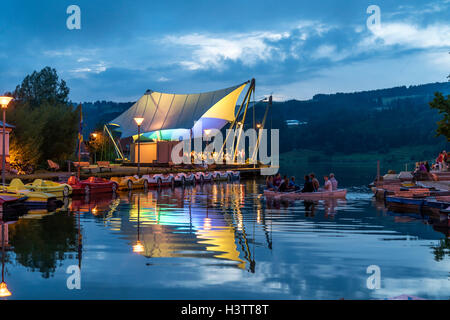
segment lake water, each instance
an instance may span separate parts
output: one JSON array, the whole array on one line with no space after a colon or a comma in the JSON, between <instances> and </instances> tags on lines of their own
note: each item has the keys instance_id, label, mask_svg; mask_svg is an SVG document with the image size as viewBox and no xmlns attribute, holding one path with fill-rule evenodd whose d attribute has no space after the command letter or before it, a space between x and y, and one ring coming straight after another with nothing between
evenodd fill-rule
<instances>
[{"instance_id":1,"label":"lake water","mask_svg":"<svg viewBox=\"0 0 450 320\"><path fill-rule=\"evenodd\" d=\"M351 186L346 200L322 202L310 205L298 200L292 203L267 201L262 194L261 180L245 180L233 183L219 183L193 187L155 190L89 199L73 200L66 204L68 209L52 213L36 212L27 214L18 220L2 224L5 233L4 280L12 294L8 299L342 299L382 299L407 294L429 299L450 299L450 262L448 228L440 229L415 215L398 215L387 212L382 203L377 203L364 185L370 182L362 173L352 172L345 178L338 175L343 185ZM367 273L368 266L379 268L381 284L380 289L368 289L367 280L374 272ZM81 269L80 289L69 289L72 274L78 265ZM135 252L138 240L143 245L142 252ZM297 176L301 175L303 170L296 168ZM336 174L345 174L336 168Z\"/></svg>"}]
</instances>

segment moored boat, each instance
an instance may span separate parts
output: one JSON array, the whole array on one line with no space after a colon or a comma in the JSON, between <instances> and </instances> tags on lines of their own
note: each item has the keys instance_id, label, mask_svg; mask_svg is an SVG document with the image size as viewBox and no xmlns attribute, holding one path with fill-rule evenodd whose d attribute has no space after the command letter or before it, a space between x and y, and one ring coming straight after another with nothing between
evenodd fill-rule
<instances>
[{"instance_id":1,"label":"moored boat","mask_svg":"<svg viewBox=\"0 0 450 320\"><path fill-rule=\"evenodd\" d=\"M65 197L69 196L72 192L72 187L69 185L64 183L60 183L48 180L37 179L30 183L25 185L25 188L32 191L44 192L45 193L50 193L56 196L57 197Z\"/></svg>"},{"instance_id":2,"label":"moored boat","mask_svg":"<svg viewBox=\"0 0 450 320\"><path fill-rule=\"evenodd\" d=\"M145 189L148 185L148 184L147 180L143 177L144 178L140 178L137 176L127 176L125 177L112 177L111 180L112 181L118 184L118 189L121 190Z\"/></svg>"},{"instance_id":3,"label":"moored boat","mask_svg":"<svg viewBox=\"0 0 450 320\"><path fill-rule=\"evenodd\" d=\"M196 172L195 174L195 178L197 182L203 183L205 182L209 182L213 181L214 177L212 173L210 172Z\"/></svg>"},{"instance_id":4,"label":"moored boat","mask_svg":"<svg viewBox=\"0 0 450 320\"><path fill-rule=\"evenodd\" d=\"M55 195L51 193L40 192L27 189L21 180L16 178L11 181L10 185L6 187L8 193L2 193L3 195L12 196L16 196L19 198L26 197L24 204L29 209L47 209L51 211L62 206L63 202L57 199Z\"/></svg>"},{"instance_id":5,"label":"moored boat","mask_svg":"<svg viewBox=\"0 0 450 320\"><path fill-rule=\"evenodd\" d=\"M307 192L279 192L267 190L264 191L264 195L268 197L279 197L284 199L301 200L318 200L334 198L346 198L347 189L337 189L339 190L331 191Z\"/></svg>"},{"instance_id":6,"label":"moored boat","mask_svg":"<svg viewBox=\"0 0 450 320\"><path fill-rule=\"evenodd\" d=\"M144 184L145 184L144 188L151 187L156 187L169 186L174 187L175 185L175 178L173 174L154 174L152 175L146 175L142 176L142 179L145 180Z\"/></svg>"},{"instance_id":7,"label":"moored boat","mask_svg":"<svg viewBox=\"0 0 450 320\"><path fill-rule=\"evenodd\" d=\"M180 185L191 184L195 184L196 181L195 176L193 173L186 173L182 172L174 175L174 179L176 184Z\"/></svg>"},{"instance_id":8,"label":"moored boat","mask_svg":"<svg viewBox=\"0 0 450 320\"><path fill-rule=\"evenodd\" d=\"M108 180L102 178L94 177L90 177L85 180L78 180L75 176L71 176L68 181L68 184L72 187L72 191L73 195L81 195L103 193L113 193L117 191L119 187L119 185L116 181Z\"/></svg>"},{"instance_id":9,"label":"moored boat","mask_svg":"<svg viewBox=\"0 0 450 320\"><path fill-rule=\"evenodd\" d=\"M13 196L7 195L0 195L0 211L3 215L10 211L14 211L18 210L22 211L24 207L24 203L27 198L26 196L22 197Z\"/></svg>"}]
</instances>

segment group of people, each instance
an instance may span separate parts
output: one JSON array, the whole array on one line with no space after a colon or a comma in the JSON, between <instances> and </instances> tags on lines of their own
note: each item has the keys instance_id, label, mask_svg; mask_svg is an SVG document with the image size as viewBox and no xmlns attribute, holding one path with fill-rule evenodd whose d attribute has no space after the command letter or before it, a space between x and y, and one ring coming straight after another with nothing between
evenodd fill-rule
<instances>
[{"instance_id":1,"label":"group of people","mask_svg":"<svg viewBox=\"0 0 450 320\"><path fill-rule=\"evenodd\" d=\"M414 172L413 172L414 174L420 172L429 173L431 169L430 165L429 165L428 161L423 161L425 162L416 162L416 164Z\"/></svg>"},{"instance_id":2,"label":"group of people","mask_svg":"<svg viewBox=\"0 0 450 320\"><path fill-rule=\"evenodd\" d=\"M304 184L302 189L296 184L294 175L289 179L286 175L282 178L280 173L278 173L274 176L267 177L266 182L266 189L271 191L284 192L300 191L301 192L336 191L338 187L338 182L335 177L334 173L330 173L329 176L325 175L323 188L320 187L319 180L316 178L314 172L304 176Z\"/></svg>"}]
</instances>

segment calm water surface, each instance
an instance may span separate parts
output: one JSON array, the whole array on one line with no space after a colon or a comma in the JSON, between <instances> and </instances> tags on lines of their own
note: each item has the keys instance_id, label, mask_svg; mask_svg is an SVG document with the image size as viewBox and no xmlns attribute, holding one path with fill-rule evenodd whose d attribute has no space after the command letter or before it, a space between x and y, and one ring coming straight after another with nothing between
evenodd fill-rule
<instances>
[{"instance_id":1,"label":"calm water surface","mask_svg":"<svg viewBox=\"0 0 450 320\"><path fill-rule=\"evenodd\" d=\"M397 215L387 212L382 203L375 202L366 187L351 187L346 200L320 202L310 205L301 201L289 202L271 202L261 195L261 181L246 180L234 183L224 183L184 188L155 190L89 199L72 200L66 204L68 209L53 213L34 212L3 225L5 236L4 280L12 294L8 299L338 299L382 299L403 294L408 294L430 299L450 299L450 266L448 228L441 229L414 215ZM72 265L81 266L81 290L68 290L66 269ZM367 288L367 268L371 265L378 265L381 271L381 288L373 291ZM133 247L139 239L144 248L142 253L133 252Z\"/></svg>"}]
</instances>

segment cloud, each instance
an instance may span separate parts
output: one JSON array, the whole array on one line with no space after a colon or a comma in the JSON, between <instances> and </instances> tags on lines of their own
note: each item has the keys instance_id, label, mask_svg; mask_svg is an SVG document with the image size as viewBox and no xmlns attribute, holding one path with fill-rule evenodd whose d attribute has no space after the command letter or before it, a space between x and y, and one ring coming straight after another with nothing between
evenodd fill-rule
<instances>
[{"instance_id":1,"label":"cloud","mask_svg":"<svg viewBox=\"0 0 450 320\"><path fill-rule=\"evenodd\" d=\"M279 31L270 31L266 30L243 33L228 33L224 34L202 33L197 33L182 35L170 35L165 37L163 41L165 45L183 48L187 53L187 57L178 61L178 64L184 68L192 71L196 70L215 69L223 71L227 62L238 62L245 66L254 66L259 63L265 63L272 60L283 61L290 57L298 58L296 50L302 43L314 36L321 37L333 28L316 21L304 21L295 24L290 29Z\"/></svg>"},{"instance_id":2,"label":"cloud","mask_svg":"<svg viewBox=\"0 0 450 320\"><path fill-rule=\"evenodd\" d=\"M395 22L391 23L381 23L381 25L372 29L373 35L363 40L361 44L366 47L379 45L378 39L382 41L381 45L390 46L401 46L407 48L423 49L430 48L437 48L450 47L450 24L444 24L442 23L429 25L424 27L412 24L401 22Z\"/></svg>"},{"instance_id":3,"label":"cloud","mask_svg":"<svg viewBox=\"0 0 450 320\"><path fill-rule=\"evenodd\" d=\"M258 61L268 61L276 54L277 48L272 44L290 36L288 33L254 32L256 33L244 34L218 35L196 34L191 34L177 37L173 36L169 36L165 38L165 42L179 46L187 47L192 49L192 60L185 60L179 62L182 66L190 70L214 68L221 68L224 60L239 61L245 65L254 65Z\"/></svg>"},{"instance_id":4,"label":"cloud","mask_svg":"<svg viewBox=\"0 0 450 320\"><path fill-rule=\"evenodd\" d=\"M444 82L449 72L450 26L448 18L449 0L417 4L409 2L407 6L381 2L381 28L372 32L367 29L365 5L359 10L355 0L338 7L346 12L336 16L335 5L324 5L317 11L312 3L303 4L298 1L288 2L281 8L260 3L244 23L240 23L242 15L237 13L224 20L211 18L210 9L194 6L188 15L184 9L176 12L157 7L151 25L147 16L136 15L131 25L120 22L111 25L106 21L117 21L116 16L84 15L83 28L80 32L67 31L63 20L59 31L57 23L51 20L29 22L29 12L23 16L18 14L11 23L12 28L6 29L6 38L14 39L14 46L0 45L0 87L10 91L28 74L48 65L57 69L60 76L71 85L71 99L117 99L122 101L138 97L147 89L170 92L200 92L229 86L255 77L259 95L274 93L279 98L304 98L323 91L354 91L364 85L364 89L385 87L398 82L398 68L407 60L418 64L407 73L414 84L431 80ZM364 80L354 72L366 72L379 79ZM86 1L85 13L97 10L99 6ZM123 12L116 6L112 6L120 17ZM140 13L144 2L134 8ZM178 19L181 13L191 19ZM48 10L60 10L50 4ZM13 7L10 12L23 12ZM233 4L223 3L223 9ZM241 5L254 5L250 2Z\"/></svg>"}]
</instances>

